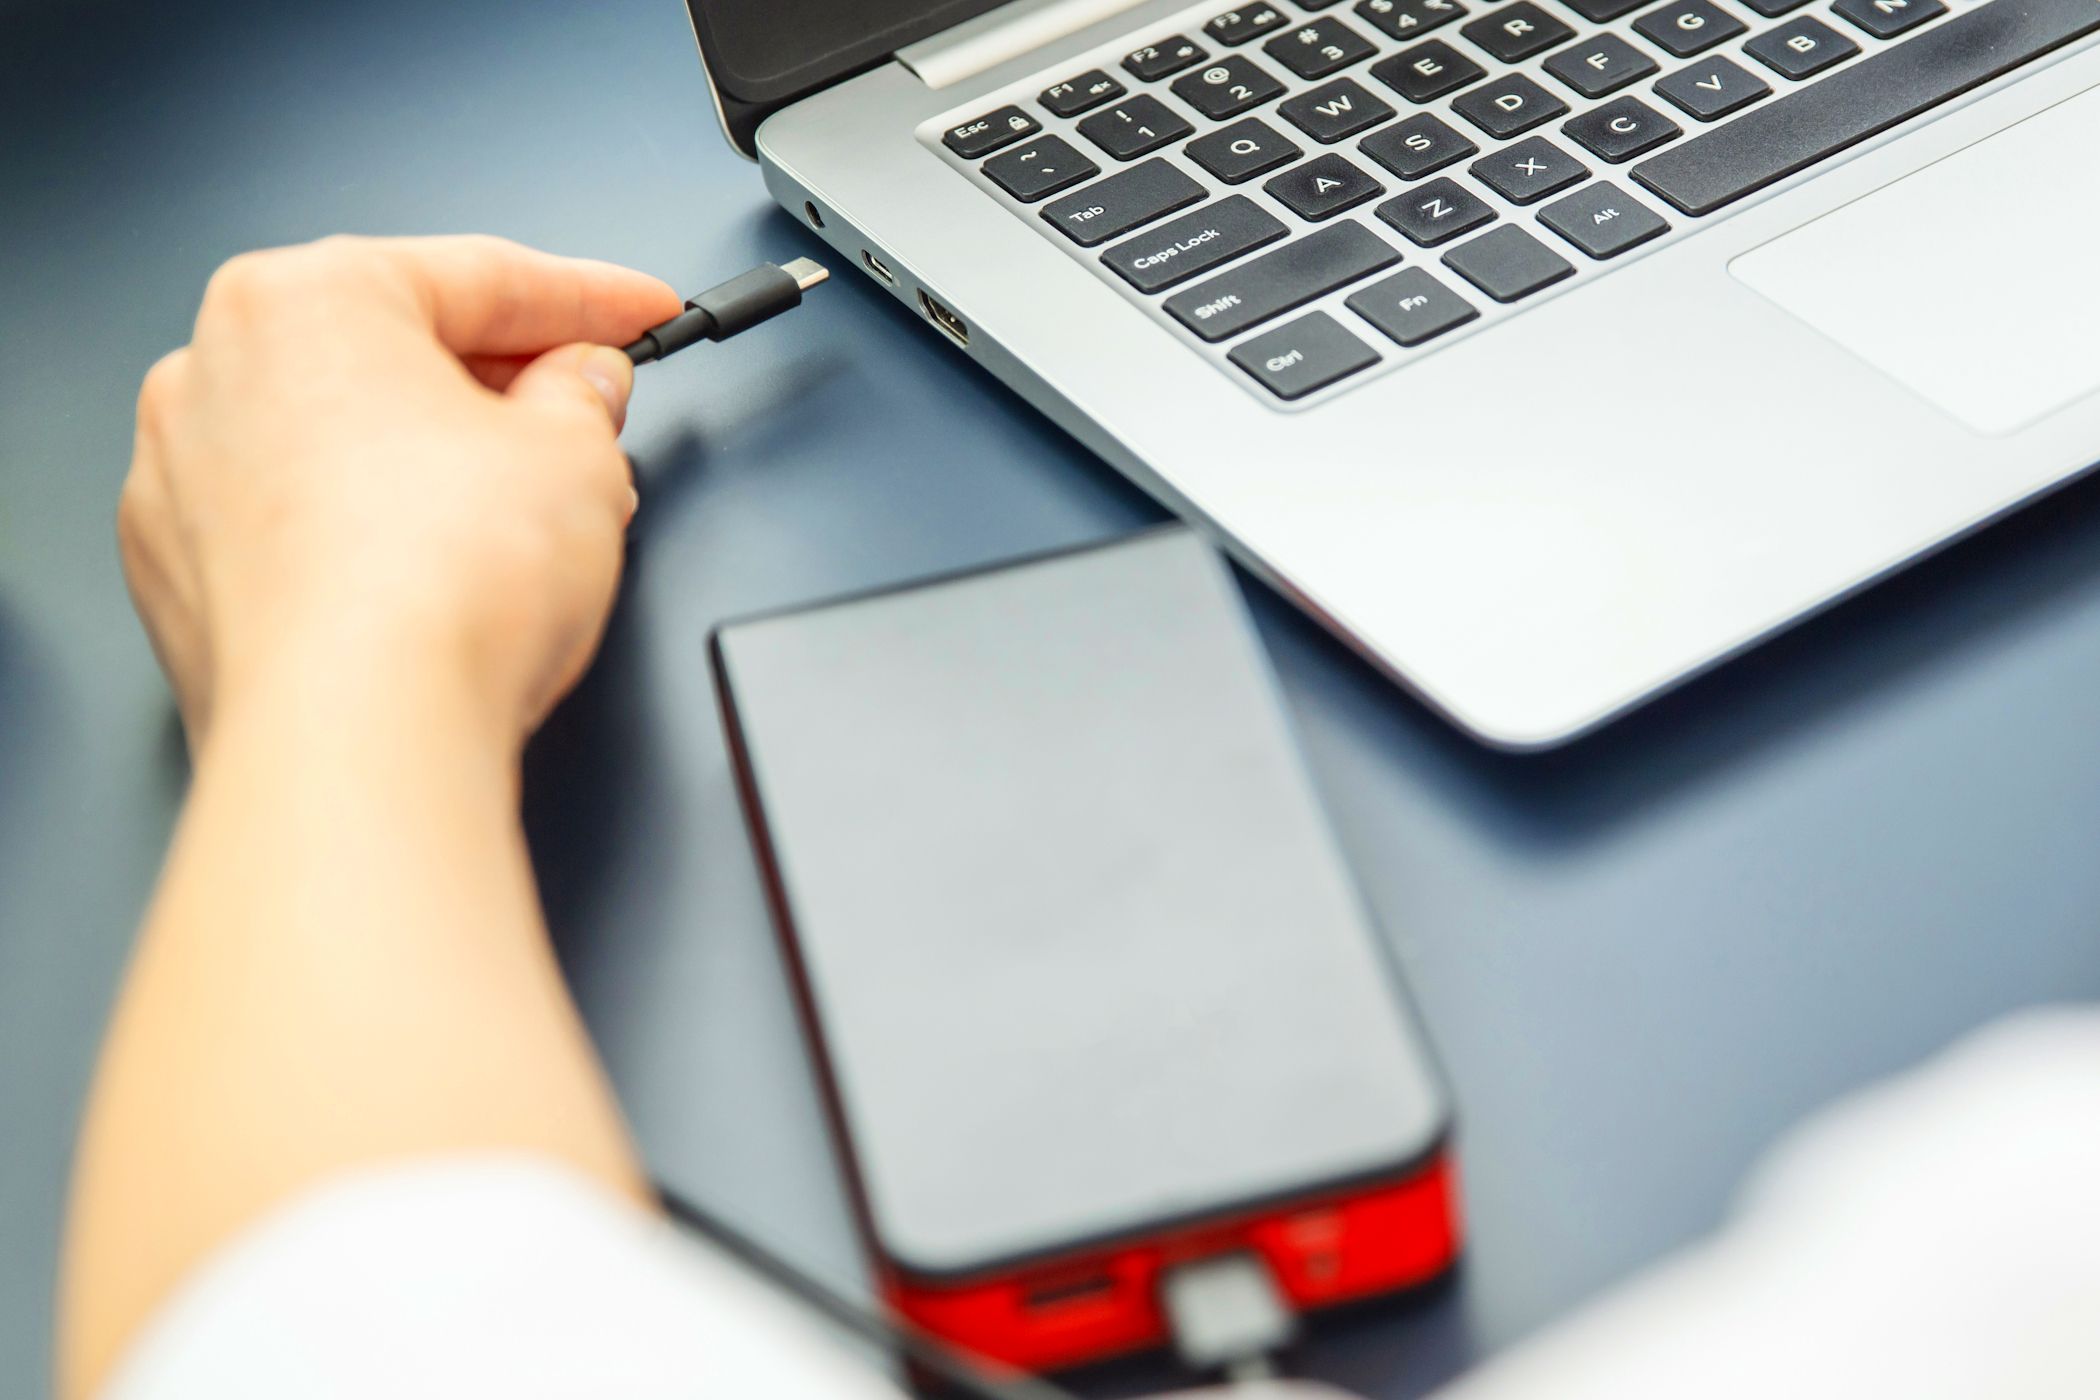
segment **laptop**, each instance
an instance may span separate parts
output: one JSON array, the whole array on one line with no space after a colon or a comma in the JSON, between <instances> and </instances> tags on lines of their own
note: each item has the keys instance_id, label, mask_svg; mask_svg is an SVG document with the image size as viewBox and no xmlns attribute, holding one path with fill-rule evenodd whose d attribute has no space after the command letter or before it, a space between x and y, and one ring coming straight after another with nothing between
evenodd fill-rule
<instances>
[{"instance_id":1,"label":"laptop","mask_svg":"<svg viewBox=\"0 0 2100 1400\"><path fill-rule=\"evenodd\" d=\"M773 198L925 322L1433 707L1489 745L1532 750L1565 742L2085 470L2100 450L2100 0L1281 0L1235 5L1166 0L688 0L705 68L729 140L759 162Z\"/></svg>"}]
</instances>

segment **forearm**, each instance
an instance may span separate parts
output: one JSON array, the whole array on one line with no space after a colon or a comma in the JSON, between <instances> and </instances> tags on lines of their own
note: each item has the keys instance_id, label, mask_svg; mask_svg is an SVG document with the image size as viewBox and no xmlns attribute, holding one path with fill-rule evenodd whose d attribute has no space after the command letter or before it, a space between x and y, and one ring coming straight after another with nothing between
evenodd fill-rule
<instances>
[{"instance_id":1,"label":"forearm","mask_svg":"<svg viewBox=\"0 0 2100 1400\"><path fill-rule=\"evenodd\" d=\"M228 701L200 753L195 784L117 1009L84 1132L67 1249L61 1367L68 1395L87 1396L136 1326L190 1266L230 1234L305 1185L349 1167L421 1154L498 1149L549 1154L640 1200L647 1193L614 1104L547 942L516 811L516 752L438 668L369 668L347 663L287 667Z\"/></svg>"}]
</instances>

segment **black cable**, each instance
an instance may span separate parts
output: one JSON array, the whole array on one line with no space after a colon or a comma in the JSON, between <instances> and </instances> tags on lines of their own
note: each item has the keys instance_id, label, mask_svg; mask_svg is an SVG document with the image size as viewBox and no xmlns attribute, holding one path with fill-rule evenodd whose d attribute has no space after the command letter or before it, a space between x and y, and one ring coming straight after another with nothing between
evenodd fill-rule
<instances>
[{"instance_id":1,"label":"black cable","mask_svg":"<svg viewBox=\"0 0 2100 1400\"><path fill-rule=\"evenodd\" d=\"M810 259L799 258L782 265L765 264L690 299L682 314L651 329L622 349L635 365L661 360L703 340L716 341L727 339L799 305L805 292L829 278L828 270Z\"/></svg>"},{"instance_id":2,"label":"black cable","mask_svg":"<svg viewBox=\"0 0 2100 1400\"><path fill-rule=\"evenodd\" d=\"M1068 1391L1044 1381L998 1367L906 1325L896 1323L851 1300L677 1192L657 1183L656 1189L667 1214L679 1224L704 1237L764 1278L808 1304L836 1325L862 1339L893 1349L972 1400L1078 1400Z\"/></svg>"}]
</instances>

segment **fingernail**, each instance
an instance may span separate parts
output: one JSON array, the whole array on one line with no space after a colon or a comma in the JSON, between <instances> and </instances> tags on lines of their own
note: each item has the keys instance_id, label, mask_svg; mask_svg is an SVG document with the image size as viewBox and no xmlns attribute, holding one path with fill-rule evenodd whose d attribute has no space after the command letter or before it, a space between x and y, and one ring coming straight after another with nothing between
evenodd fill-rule
<instances>
[{"instance_id":1,"label":"fingernail","mask_svg":"<svg viewBox=\"0 0 2100 1400\"><path fill-rule=\"evenodd\" d=\"M633 367L625 353L612 347L598 346L587 351L578 367L578 372L599 394L617 430L623 426L633 381Z\"/></svg>"}]
</instances>

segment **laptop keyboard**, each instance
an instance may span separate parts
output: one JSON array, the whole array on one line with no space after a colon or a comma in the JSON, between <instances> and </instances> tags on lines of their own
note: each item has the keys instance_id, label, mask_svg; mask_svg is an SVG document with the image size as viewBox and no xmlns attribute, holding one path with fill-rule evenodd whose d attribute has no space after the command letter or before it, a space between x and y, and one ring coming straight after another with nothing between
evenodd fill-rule
<instances>
[{"instance_id":1,"label":"laptop keyboard","mask_svg":"<svg viewBox=\"0 0 2100 1400\"><path fill-rule=\"evenodd\" d=\"M1518 311L1849 147L2100 28L2096 0L1733 0L1278 0L1195 16L1180 30L1097 54L926 136L988 191L1270 401L1299 401L1350 385Z\"/></svg>"}]
</instances>

